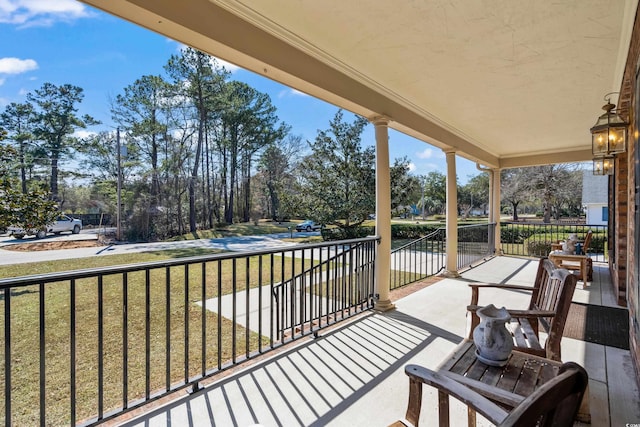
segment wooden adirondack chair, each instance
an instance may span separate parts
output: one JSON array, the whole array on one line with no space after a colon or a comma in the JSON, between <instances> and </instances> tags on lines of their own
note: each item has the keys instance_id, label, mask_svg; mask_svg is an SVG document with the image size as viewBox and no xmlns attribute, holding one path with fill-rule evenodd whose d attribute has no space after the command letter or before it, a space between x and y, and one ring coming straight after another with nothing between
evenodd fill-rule
<instances>
[{"instance_id":1,"label":"wooden adirondack chair","mask_svg":"<svg viewBox=\"0 0 640 427\"><path fill-rule=\"evenodd\" d=\"M576 284L577 278L567 270L558 268L547 258L542 258L539 263L538 269L533 288L525 286L471 283L472 294L471 303L467 308L471 318L471 325L468 338L473 339L473 331L480 322L476 312L479 307L479 290L485 288L495 288L508 290L531 291L531 297L528 308L524 310L507 309L513 318L508 326L514 338L514 349L558 361L561 361L561 340ZM540 342L538 325L542 325L548 336L543 347ZM498 306L500 302L491 301Z\"/></svg>"},{"instance_id":2,"label":"wooden adirondack chair","mask_svg":"<svg viewBox=\"0 0 640 427\"><path fill-rule=\"evenodd\" d=\"M468 406L468 408L481 414L491 422L501 427L512 426L522 427L537 426L572 426L588 383L588 377L586 372L580 365L570 362L561 366L558 375L541 386L511 409L505 409L487 398L497 389L487 385L485 389L477 392L447 376L417 365L406 365L405 372L410 378L408 408L404 419L397 421L391 427L418 426L421 408L422 394L422 385L427 384L437 388L439 404L439 423L441 427L449 425L448 402L449 396L453 396ZM435 419L434 415L429 419Z\"/></svg>"}]
</instances>

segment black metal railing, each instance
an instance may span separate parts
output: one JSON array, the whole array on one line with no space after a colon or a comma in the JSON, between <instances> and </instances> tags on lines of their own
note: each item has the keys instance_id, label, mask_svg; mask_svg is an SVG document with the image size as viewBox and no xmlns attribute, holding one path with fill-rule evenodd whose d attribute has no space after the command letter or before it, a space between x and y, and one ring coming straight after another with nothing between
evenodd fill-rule
<instances>
[{"instance_id":1,"label":"black metal railing","mask_svg":"<svg viewBox=\"0 0 640 427\"><path fill-rule=\"evenodd\" d=\"M492 257L495 253L495 223L489 223L485 224L477 224L458 227L457 265L458 270L468 267L479 261Z\"/></svg>"},{"instance_id":2,"label":"black metal railing","mask_svg":"<svg viewBox=\"0 0 640 427\"><path fill-rule=\"evenodd\" d=\"M395 289L437 274L445 268L445 228L440 228L435 231L421 238L391 251L391 272L390 289Z\"/></svg>"},{"instance_id":3,"label":"black metal railing","mask_svg":"<svg viewBox=\"0 0 640 427\"><path fill-rule=\"evenodd\" d=\"M391 253L391 281L390 288L395 289L437 274L446 267L446 228L440 228L430 234L394 250ZM465 268L479 261L487 259L495 254L495 223L458 226L457 269Z\"/></svg>"},{"instance_id":4,"label":"black metal railing","mask_svg":"<svg viewBox=\"0 0 640 427\"><path fill-rule=\"evenodd\" d=\"M371 307L374 288L375 251L378 237L327 243L267 251L213 255L131 265L100 268L0 280L0 372L0 385L4 393L0 400L0 425L86 425L97 424L180 389L199 387L199 382L239 363ZM288 320L285 334L282 328L285 316Z\"/></svg>"},{"instance_id":5,"label":"black metal railing","mask_svg":"<svg viewBox=\"0 0 640 427\"><path fill-rule=\"evenodd\" d=\"M319 325L328 325L373 307L374 303L375 255L374 240L346 246L340 243L312 252L307 257L302 257L302 272L287 280L274 285L272 293L275 301L275 330L276 338L282 340L289 336L317 330ZM306 268L305 259L310 266Z\"/></svg>"},{"instance_id":6,"label":"black metal railing","mask_svg":"<svg viewBox=\"0 0 640 427\"><path fill-rule=\"evenodd\" d=\"M567 223L555 223L551 224L527 222L502 222L500 227L501 239L501 246L504 254L511 255L540 257L549 255L553 244L566 239L572 234L576 234L583 241L588 231L592 231L591 243L587 249L587 255L595 261L607 261L608 230L606 225L571 224Z\"/></svg>"}]
</instances>

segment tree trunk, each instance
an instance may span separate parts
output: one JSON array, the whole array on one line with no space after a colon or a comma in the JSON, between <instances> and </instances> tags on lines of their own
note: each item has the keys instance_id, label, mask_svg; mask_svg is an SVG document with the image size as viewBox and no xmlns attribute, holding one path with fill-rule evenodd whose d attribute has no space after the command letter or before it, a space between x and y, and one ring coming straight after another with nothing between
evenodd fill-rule
<instances>
[{"instance_id":1,"label":"tree trunk","mask_svg":"<svg viewBox=\"0 0 640 427\"><path fill-rule=\"evenodd\" d=\"M51 199L59 203L58 186L58 158L56 154L51 157L51 170L50 183Z\"/></svg>"},{"instance_id":2,"label":"tree trunk","mask_svg":"<svg viewBox=\"0 0 640 427\"><path fill-rule=\"evenodd\" d=\"M513 216L513 221L518 221L518 216L517 209L519 202L512 202Z\"/></svg>"}]
</instances>

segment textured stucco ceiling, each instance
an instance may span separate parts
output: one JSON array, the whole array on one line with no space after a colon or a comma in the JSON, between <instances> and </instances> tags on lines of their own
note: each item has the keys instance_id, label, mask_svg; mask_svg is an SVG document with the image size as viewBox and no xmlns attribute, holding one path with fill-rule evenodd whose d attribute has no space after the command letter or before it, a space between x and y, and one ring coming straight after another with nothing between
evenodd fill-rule
<instances>
[{"instance_id":1,"label":"textured stucco ceiling","mask_svg":"<svg viewBox=\"0 0 640 427\"><path fill-rule=\"evenodd\" d=\"M619 91L638 0L574 0L552 1L511 0L433 0L392 2L377 0L348 1L204 0L87 0L86 2L222 58L365 116L388 115L393 127L445 149L453 148L466 157L494 167L541 163L555 159L584 160L590 157L590 129L600 112L604 93Z\"/></svg>"}]
</instances>

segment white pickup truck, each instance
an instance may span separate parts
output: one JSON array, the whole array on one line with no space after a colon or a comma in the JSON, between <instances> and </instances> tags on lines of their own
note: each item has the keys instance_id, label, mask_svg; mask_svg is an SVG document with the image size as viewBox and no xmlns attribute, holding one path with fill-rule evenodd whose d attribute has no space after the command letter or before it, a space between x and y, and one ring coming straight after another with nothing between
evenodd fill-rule
<instances>
[{"instance_id":1,"label":"white pickup truck","mask_svg":"<svg viewBox=\"0 0 640 427\"><path fill-rule=\"evenodd\" d=\"M59 215L55 221L45 226L29 229L24 229L19 227L11 226L7 228L9 234L16 238L21 239L28 235L34 235L38 238L44 238L49 233L59 234L62 232L70 232L74 234L78 234L82 228L82 221L79 219L72 218L66 215Z\"/></svg>"}]
</instances>

